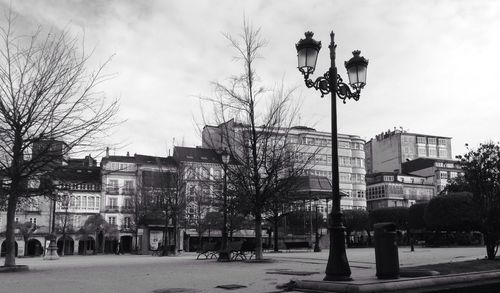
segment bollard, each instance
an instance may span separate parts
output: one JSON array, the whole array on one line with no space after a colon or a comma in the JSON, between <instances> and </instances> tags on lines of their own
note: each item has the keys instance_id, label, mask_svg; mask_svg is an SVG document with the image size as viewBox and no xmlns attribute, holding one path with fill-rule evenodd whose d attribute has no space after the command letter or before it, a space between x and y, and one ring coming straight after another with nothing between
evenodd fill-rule
<instances>
[{"instance_id":1,"label":"bollard","mask_svg":"<svg viewBox=\"0 0 500 293\"><path fill-rule=\"evenodd\" d=\"M374 224L375 238L375 248L376 270L376 276L380 279L395 279L399 278L399 266L398 251L396 239L396 224L387 222L385 223L380 223Z\"/></svg>"}]
</instances>

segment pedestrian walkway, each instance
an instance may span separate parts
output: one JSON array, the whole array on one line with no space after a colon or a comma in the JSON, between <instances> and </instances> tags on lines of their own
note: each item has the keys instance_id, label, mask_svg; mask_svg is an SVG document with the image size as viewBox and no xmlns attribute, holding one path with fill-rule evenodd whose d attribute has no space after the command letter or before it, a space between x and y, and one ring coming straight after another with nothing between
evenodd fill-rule
<instances>
[{"instance_id":1,"label":"pedestrian walkway","mask_svg":"<svg viewBox=\"0 0 500 293\"><path fill-rule=\"evenodd\" d=\"M30 271L26 273L0 273L0 292L13 292L36 293L107 292L135 293L144 292L166 292L170 288L194 289L190 292L227 292L227 290L215 287L222 285L241 285L246 287L231 292L277 292L276 285L286 283L293 278L319 280L323 278L329 251L323 251L318 253L301 251L299 252L266 253L264 257L274 259L272 263L248 263L240 262L220 263L215 260L196 260L196 253L187 253L173 257L155 257L148 255L112 255L66 256L54 261L45 261L41 258L29 258L17 259L17 264L25 264L30 266ZM485 257L484 247L468 247L466 248L424 248L411 252L406 248L400 248L399 254L401 266L410 266L434 263L451 262ZM375 261L373 248L347 249L353 278L375 278Z\"/></svg>"}]
</instances>

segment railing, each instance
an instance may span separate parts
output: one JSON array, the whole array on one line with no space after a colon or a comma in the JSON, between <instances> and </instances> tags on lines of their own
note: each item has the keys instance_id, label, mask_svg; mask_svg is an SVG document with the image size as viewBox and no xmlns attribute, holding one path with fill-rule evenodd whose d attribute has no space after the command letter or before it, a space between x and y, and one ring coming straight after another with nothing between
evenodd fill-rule
<instances>
[{"instance_id":1,"label":"railing","mask_svg":"<svg viewBox=\"0 0 500 293\"><path fill-rule=\"evenodd\" d=\"M120 208L120 212L123 213L132 213L134 212L134 208L129 206L124 206Z\"/></svg>"},{"instance_id":2,"label":"railing","mask_svg":"<svg viewBox=\"0 0 500 293\"><path fill-rule=\"evenodd\" d=\"M136 192L135 191L134 189L130 189L126 188L128 189L122 189L122 193L120 194L125 195L132 195Z\"/></svg>"},{"instance_id":3,"label":"railing","mask_svg":"<svg viewBox=\"0 0 500 293\"><path fill-rule=\"evenodd\" d=\"M129 225L121 225L120 227L120 231L125 232L133 232L133 230L131 226Z\"/></svg>"},{"instance_id":4,"label":"railing","mask_svg":"<svg viewBox=\"0 0 500 293\"><path fill-rule=\"evenodd\" d=\"M109 205L105 206L105 212L111 213L114 212L118 213L119 211L119 207L117 206L107 206Z\"/></svg>"},{"instance_id":5,"label":"railing","mask_svg":"<svg viewBox=\"0 0 500 293\"><path fill-rule=\"evenodd\" d=\"M106 193L111 194L119 194L119 189L117 188L106 188Z\"/></svg>"}]
</instances>

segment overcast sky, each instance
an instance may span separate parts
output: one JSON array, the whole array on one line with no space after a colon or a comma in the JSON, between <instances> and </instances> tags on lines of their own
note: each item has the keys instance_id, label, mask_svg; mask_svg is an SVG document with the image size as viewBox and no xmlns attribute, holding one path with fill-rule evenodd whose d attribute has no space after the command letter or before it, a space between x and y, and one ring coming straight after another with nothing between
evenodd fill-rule
<instances>
[{"instance_id":1,"label":"overcast sky","mask_svg":"<svg viewBox=\"0 0 500 293\"><path fill-rule=\"evenodd\" d=\"M500 136L500 99L497 86L500 76L500 14L500 1L475 0L421 1L380 0L376 1L327 1L323 0L249 1L222 0L218 1L135 1L83 0L79 1L21 0L12 2L12 8L19 16L15 24L26 29L40 23L44 28L66 29L85 37L86 48L95 50L91 65L104 61L110 56L115 55L105 71L117 75L99 88L109 97L121 99L120 118L127 121L116 129L109 141L125 146L114 151L118 156L127 152L165 156L175 140L176 145L194 146L202 144L198 128L202 122L199 96L210 96L213 92L210 82L220 81L240 72L240 67L233 59L234 53L222 33L238 35L245 15L254 26L261 28L262 37L268 42L256 64L256 71L263 86L271 88L283 80L288 88L296 88L295 95L302 104L301 123L323 131L330 131L330 98L321 99L318 93L304 86L302 77L298 71L295 44L308 29L315 33L314 37L323 43L315 76L328 70L329 62L328 47L330 30L334 30L337 44L337 66L345 81L347 77L343 64L357 48L369 61L367 83L358 102L338 103L338 132L357 135L368 140L384 130L402 127L411 132L452 137L453 155L464 153L464 143L474 146L488 140L498 141ZM3 9L8 9L10 0L1 0Z\"/></svg>"}]
</instances>

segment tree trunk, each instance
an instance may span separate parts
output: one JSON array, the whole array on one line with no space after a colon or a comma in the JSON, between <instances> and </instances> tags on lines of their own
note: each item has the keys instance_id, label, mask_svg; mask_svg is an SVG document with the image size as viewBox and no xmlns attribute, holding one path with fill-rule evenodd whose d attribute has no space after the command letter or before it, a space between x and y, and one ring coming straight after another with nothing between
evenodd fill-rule
<instances>
[{"instance_id":1,"label":"tree trunk","mask_svg":"<svg viewBox=\"0 0 500 293\"><path fill-rule=\"evenodd\" d=\"M485 239L485 244L487 252L487 256L488 260L494 260L496 256L496 242L494 237L490 237L492 236L488 233L484 233Z\"/></svg>"},{"instance_id":2,"label":"tree trunk","mask_svg":"<svg viewBox=\"0 0 500 293\"><path fill-rule=\"evenodd\" d=\"M260 211L255 214L255 239L256 243L255 250L255 259L257 260L261 260L263 259L262 240L262 229L261 225L262 221L262 217Z\"/></svg>"},{"instance_id":3,"label":"tree trunk","mask_svg":"<svg viewBox=\"0 0 500 293\"><path fill-rule=\"evenodd\" d=\"M89 239L87 235L84 239L83 251L83 255L86 255L87 249L87 240Z\"/></svg>"},{"instance_id":4,"label":"tree trunk","mask_svg":"<svg viewBox=\"0 0 500 293\"><path fill-rule=\"evenodd\" d=\"M15 214L17 203L17 194L14 190L13 193L9 195L8 201L7 214L6 237L5 244L6 242L6 254L4 264L6 266L16 266L15 257L15 243L16 245L15 236Z\"/></svg>"},{"instance_id":5,"label":"tree trunk","mask_svg":"<svg viewBox=\"0 0 500 293\"><path fill-rule=\"evenodd\" d=\"M273 234L274 242L274 252L279 252L279 246L278 248L279 240L279 236L278 232L279 224L279 218L277 217L276 216L273 225L274 223L274 236Z\"/></svg>"}]
</instances>

